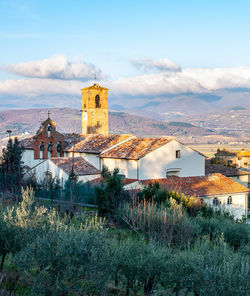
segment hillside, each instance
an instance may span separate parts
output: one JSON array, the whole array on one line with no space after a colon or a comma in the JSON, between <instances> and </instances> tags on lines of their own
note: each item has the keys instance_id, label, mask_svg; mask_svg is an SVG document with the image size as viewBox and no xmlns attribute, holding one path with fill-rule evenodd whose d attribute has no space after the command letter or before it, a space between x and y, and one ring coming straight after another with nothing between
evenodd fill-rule
<instances>
[{"instance_id":1,"label":"hillside","mask_svg":"<svg viewBox=\"0 0 250 296\"><path fill-rule=\"evenodd\" d=\"M129 114L122 112L109 112L109 128L111 133L131 133L140 136L176 136L178 139L187 141L188 140L192 141L203 136L214 135L213 131L201 127L197 127L191 124L183 122L174 122L166 123L149 118ZM25 109L23 110L9 110L0 112L0 138L2 139L6 137L6 130L10 129L13 131L13 135L34 134L42 121L46 119L47 115L47 109ZM65 132L72 132L81 133L81 115L79 110L66 108L54 108L50 109L51 113L51 118L56 122L58 131Z\"/></svg>"}]
</instances>

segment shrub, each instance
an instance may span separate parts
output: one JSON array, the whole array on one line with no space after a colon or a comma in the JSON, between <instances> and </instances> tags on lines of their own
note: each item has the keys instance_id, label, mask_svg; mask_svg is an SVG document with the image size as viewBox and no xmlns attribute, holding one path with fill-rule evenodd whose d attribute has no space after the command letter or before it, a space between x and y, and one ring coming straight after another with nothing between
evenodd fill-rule
<instances>
[{"instance_id":1,"label":"shrub","mask_svg":"<svg viewBox=\"0 0 250 296\"><path fill-rule=\"evenodd\" d=\"M121 206L119 210L119 214L122 220L126 222L134 231L141 233L149 240L153 240L171 245L186 245L188 242L193 240L195 236L199 234L199 228L194 225L190 219L181 208L175 209L169 209L152 201L153 202L142 201L144 202L135 202L131 204L127 203Z\"/></svg>"}]
</instances>

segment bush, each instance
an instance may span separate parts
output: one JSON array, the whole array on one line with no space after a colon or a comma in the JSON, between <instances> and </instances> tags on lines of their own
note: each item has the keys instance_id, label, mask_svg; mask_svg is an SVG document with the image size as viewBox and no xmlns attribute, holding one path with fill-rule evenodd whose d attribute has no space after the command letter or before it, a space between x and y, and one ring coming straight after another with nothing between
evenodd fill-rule
<instances>
[{"instance_id":1,"label":"bush","mask_svg":"<svg viewBox=\"0 0 250 296\"><path fill-rule=\"evenodd\" d=\"M78 231L70 230L51 231L41 237L39 237L31 244L24 249L17 257L16 262L20 271L25 271L31 284L32 290L32 295L101 295L110 272L110 258L109 254L111 250L108 243L104 238L104 235L99 232Z\"/></svg>"},{"instance_id":2,"label":"bush","mask_svg":"<svg viewBox=\"0 0 250 296\"><path fill-rule=\"evenodd\" d=\"M229 248L222 237L213 242L206 238L202 240L198 240L192 249L188 249L184 251L176 253L172 258L171 262L172 270L169 270L167 281L173 288L177 295L182 290L195 293L193 295L216 296L226 295L228 296L239 295L246 296L250 288L249 278L250 272L249 258L245 257ZM163 283L164 286L165 281Z\"/></svg>"},{"instance_id":3,"label":"bush","mask_svg":"<svg viewBox=\"0 0 250 296\"><path fill-rule=\"evenodd\" d=\"M250 236L249 226L243 223L238 223L233 220L229 217L226 217L222 215L218 215L214 214L211 219L199 216L193 220L200 226L202 234L205 235L210 235L210 239L212 240L219 236L223 234L227 243L236 250L241 246L246 245L249 241L249 234Z\"/></svg>"},{"instance_id":4,"label":"bush","mask_svg":"<svg viewBox=\"0 0 250 296\"><path fill-rule=\"evenodd\" d=\"M143 234L148 240L153 240L167 244L176 246L177 245L185 245L189 242L193 241L194 237L199 235L199 227L192 223L190 219L181 208L175 209L169 209L152 201L153 202L142 201L144 202L135 202L131 204L127 203L123 204L119 209L119 215L124 222L135 231Z\"/></svg>"}]
</instances>

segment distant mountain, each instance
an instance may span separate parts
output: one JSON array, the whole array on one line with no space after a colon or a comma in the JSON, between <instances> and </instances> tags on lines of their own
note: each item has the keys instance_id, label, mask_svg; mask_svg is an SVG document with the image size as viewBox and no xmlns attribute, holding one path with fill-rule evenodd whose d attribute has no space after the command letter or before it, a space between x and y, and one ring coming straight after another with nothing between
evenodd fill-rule
<instances>
[{"instance_id":1,"label":"distant mountain","mask_svg":"<svg viewBox=\"0 0 250 296\"><path fill-rule=\"evenodd\" d=\"M141 136L175 136L182 140L185 140L214 134L214 132L205 128L196 126L192 124L183 122L172 122L168 123L155 120L154 119L126 113L122 112L109 112L109 128L111 133L129 133ZM41 122L47 118L47 109L25 109L23 110L9 110L0 112L0 137L2 138L6 137L6 130L8 129L13 131L13 135L34 134L37 130ZM81 133L81 115L79 110L66 108L52 108L50 110L52 119L56 122L58 131L68 133L72 132Z\"/></svg>"},{"instance_id":2,"label":"distant mountain","mask_svg":"<svg viewBox=\"0 0 250 296\"><path fill-rule=\"evenodd\" d=\"M232 107L234 108L223 109L216 112L208 112L190 116L184 116L178 120L187 123L187 122L192 124L196 126L202 127L206 129L211 129L217 132L218 134L225 135L229 134L235 136L239 141L241 140L250 142L250 108L239 106Z\"/></svg>"}]
</instances>

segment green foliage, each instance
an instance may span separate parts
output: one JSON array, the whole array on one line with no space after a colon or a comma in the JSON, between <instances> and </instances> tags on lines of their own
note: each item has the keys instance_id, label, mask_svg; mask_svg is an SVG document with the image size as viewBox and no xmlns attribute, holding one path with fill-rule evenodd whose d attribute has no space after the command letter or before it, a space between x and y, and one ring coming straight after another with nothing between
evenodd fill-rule
<instances>
[{"instance_id":1,"label":"green foliage","mask_svg":"<svg viewBox=\"0 0 250 296\"><path fill-rule=\"evenodd\" d=\"M229 217L225 217L224 215L219 215L215 213L210 219L205 217L199 216L195 218L194 223L198 224L201 229L201 233L204 235L210 235L211 240L212 240L223 234L226 242L232 247L236 250L241 246L246 245L249 241L249 226L243 223L238 223Z\"/></svg>"},{"instance_id":2,"label":"green foliage","mask_svg":"<svg viewBox=\"0 0 250 296\"><path fill-rule=\"evenodd\" d=\"M227 295L228 296L239 295L246 296L250 288L249 278L250 272L250 262L248 258L239 253L234 253L232 249L229 248L222 237L213 242L212 243L208 237L197 241L194 247L181 252L178 252L171 258L170 263L171 268L168 270L167 277L162 283L165 287L172 287L173 290L178 296L180 291L192 292L196 295L213 296Z\"/></svg>"},{"instance_id":3,"label":"green foliage","mask_svg":"<svg viewBox=\"0 0 250 296\"><path fill-rule=\"evenodd\" d=\"M191 216L195 216L201 211L203 207L207 207L206 206L202 206L200 198L189 197L183 194L180 194L176 191L170 191L161 189L158 182L154 182L156 183L151 183L140 192L139 191L138 196L139 200L153 201L159 204L164 204L165 207L175 208L179 205L183 206L187 211L187 213Z\"/></svg>"},{"instance_id":4,"label":"green foliage","mask_svg":"<svg viewBox=\"0 0 250 296\"><path fill-rule=\"evenodd\" d=\"M249 229L247 225L235 221L229 216L207 210L208 215L199 214L195 216L188 215L183 203L184 196L178 200L179 195L170 196L167 205L153 199L140 201L124 202L122 197L114 212L119 214L124 225L129 226L133 231L120 228L121 224L116 224L96 215L76 216L71 219L65 216L61 216L54 210L37 205L34 198L34 192L30 187L22 191L22 199L19 203L5 209L0 209L0 255L3 263L6 257L8 264L4 263L4 282L0 272L0 294L7 295L7 289L14 283L14 288L24 286L28 295L48 295L61 296L100 295L104 296L117 295L196 295L203 296L236 295L243 296L247 295L250 289L249 282L250 270L249 253ZM113 192L109 186L118 186L117 176L105 171L104 176L104 193L114 197L118 194L123 194L118 190ZM14 281L5 275L10 265L13 271ZM108 226L112 229L107 231Z\"/></svg>"},{"instance_id":5,"label":"green foliage","mask_svg":"<svg viewBox=\"0 0 250 296\"><path fill-rule=\"evenodd\" d=\"M104 167L102 171L102 175L104 179L104 188L100 187L97 187L96 190L97 202L99 213L102 216L106 216L113 217L116 213L118 208L122 201L124 201L127 197L127 196L123 188L122 183L121 177L119 175L119 170L117 169L114 170L113 173L109 172L107 168Z\"/></svg>"},{"instance_id":6,"label":"green foliage","mask_svg":"<svg viewBox=\"0 0 250 296\"><path fill-rule=\"evenodd\" d=\"M43 236L38 238L31 244L24 249L19 255L16 262L21 270L25 270L32 284L32 295L101 295L106 281L106 277L110 271L109 256L111 249L107 240L105 240L103 234L96 232L76 231L71 229L69 230L62 230L55 232L48 232Z\"/></svg>"},{"instance_id":7,"label":"green foliage","mask_svg":"<svg viewBox=\"0 0 250 296\"><path fill-rule=\"evenodd\" d=\"M144 295L151 295L156 286L163 277L165 270L165 263L170 257L170 252L168 249L164 249L154 244L150 243L146 244L143 240L128 239L123 241L115 241L112 247L113 251L111 262L113 270L112 279L117 287L120 283L126 290L126 295L129 295L131 291L134 296L140 291L144 291Z\"/></svg>"},{"instance_id":8,"label":"green foliage","mask_svg":"<svg viewBox=\"0 0 250 296\"><path fill-rule=\"evenodd\" d=\"M119 209L119 215L123 221L125 221L128 226L135 231L140 233L148 239L163 243L169 245L173 246L187 245L188 241L193 241L194 237L199 235L199 228L196 224L192 223L190 219L182 209L181 207L172 209L166 208L162 205L159 205L153 201L151 202L144 201L142 202L135 202L132 204L126 203L122 205Z\"/></svg>"},{"instance_id":9,"label":"green foliage","mask_svg":"<svg viewBox=\"0 0 250 296\"><path fill-rule=\"evenodd\" d=\"M8 142L7 147L3 149L2 161L1 172L1 182L4 189L7 189L14 193L19 193L21 189L21 184L23 176L23 171L21 157L22 159L22 149L19 142L17 138L14 139L14 143L11 137Z\"/></svg>"}]
</instances>

